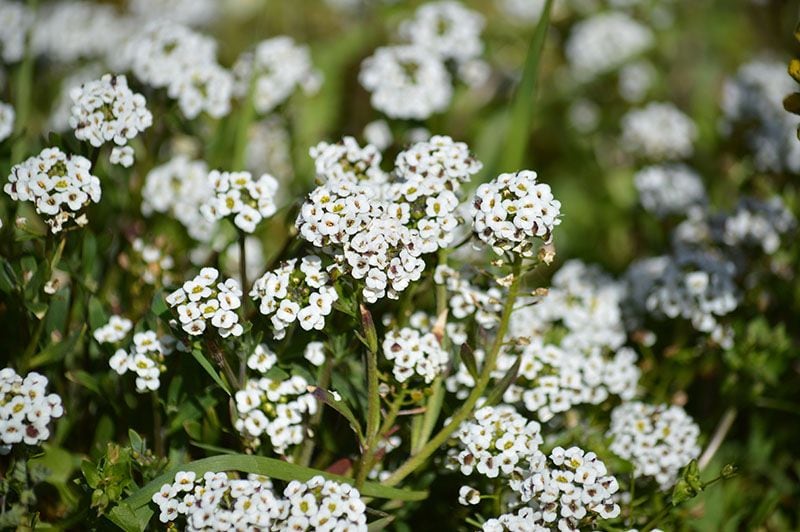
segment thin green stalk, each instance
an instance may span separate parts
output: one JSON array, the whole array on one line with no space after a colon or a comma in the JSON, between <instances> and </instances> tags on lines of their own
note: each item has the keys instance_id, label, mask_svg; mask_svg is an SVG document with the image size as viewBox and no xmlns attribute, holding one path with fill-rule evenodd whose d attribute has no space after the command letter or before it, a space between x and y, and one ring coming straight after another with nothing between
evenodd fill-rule
<instances>
[{"instance_id":1,"label":"thin green stalk","mask_svg":"<svg viewBox=\"0 0 800 532\"><path fill-rule=\"evenodd\" d=\"M508 329L511 315L519 292L521 282L521 257L516 257L513 267L513 279L502 311L501 318L492 347L487 354L482 370L476 383L470 394L461 406L452 416L449 423L442 428L436 435L421 448L418 453L414 454L393 473L383 484L393 486L418 469L443 444L458 427L464 421L471 415L477 402L483 394L491 379L491 375L495 367L498 356Z\"/></svg>"},{"instance_id":2,"label":"thin green stalk","mask_svg":"<svg viewBox=\"0 0 800 532\"><path fill-rule=\"evenodd\" d=\"M316 444L316 437L310 436L304 440L298 463L303 466L309 466ZM330 384L333 365L333 356L328 355L326 358L317 386L326 390ZM319 407L315 413L310 419L308 425L309 430L312 430L320 424L325 406L324 402L319 402Z\"/></svg>"},{"instance_id":3,"label":"thin green stalk","mask_svg":"<svg viewBox=\"0 0 800 532\"><path fill-rule=\"evenodd\" d=\"M439 418L445 395L445 391L441 376L437 376L431 387L432 392L426 403L426 409L421 421L414 425L415 432L411 450L412 454L419 452L424 444L429 440ZM446 284L436 284L436 321L448 310L447 289ZM449 342L445 320L441 333L441 347L447 351ZM438 266L447 265L448 249L440 249L438 256Z\"/></svg>"},{"instance_id":4,"label":"thin green stalk","mask_svg":"<svg viewBox=\"0 0 800 532\"><path fill-rule=\"evenodd\" d=\"M360 306L364 336L367 342L367 413L366 440L358 468L356 480L356 488L362 486L365 481L369 469L368 463L376 445L379 431L381 414L380 409L379 380L377 359L378 353L377 335L371 315L364 305Z\"/></svg>"}]
</instances>

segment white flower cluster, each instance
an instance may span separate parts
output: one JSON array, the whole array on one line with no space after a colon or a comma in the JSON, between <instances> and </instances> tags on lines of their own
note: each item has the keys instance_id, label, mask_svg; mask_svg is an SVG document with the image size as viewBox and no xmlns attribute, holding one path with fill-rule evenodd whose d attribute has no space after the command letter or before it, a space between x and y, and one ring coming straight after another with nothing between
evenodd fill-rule
<instances>
[{"instance_id":1,"label":"white flower cluster","mask_svg":"<svg viewBox=\"0 0 800 532\"><path fill-rule=\"evenodd\" d=\"M501 474L505 477L510 477L513 473L527 470L531 459L537 454L539 447L543 442L539 423L525 419L513 407L506 405L499 405L494 407L488 406L478 409L471 420L463 422L456 433L461 449L456 456L457 466L464 475L470 475L475 471L489 478L496 478Z\"/></svg>"},{"instance_id":2,"label":"white flower cluster","mask_svg":"<svg viewBox=\"0 0 800 532\"><path fill-rule=\"evenodd\" d=\"M774 254L778 249L781 242L781 236L786 234L796 227L796 220L793 214L784 204L779 196L775 196L765 201L749 197L741 199L733 213L725 218L722 239L726 245L739 246L745 244L761 247L766 254Z\"/></svg>"},{"instance_id":3,"label":"white flower cluster","mask_svg":"<svg viewBox=\"0 0 800 532\"><path fill-rule=\"evenodd\" d=\"M620 457L633 463L635 476L653 477L662 490L667 490L676 482L680 469L699 456L700 448L697 442L700 430L690 416L680 406L652 405L639 402L628 402L616 407L611 414L611 423L607 436L612 439L610 450Z\"/></svg>"},{"instance_id":4,"label":"white flower cluster","mask_svg":"<svg viewBox=\"0 0 800 532\"><path fill-rule=\"evenodd\" d=\"M201 213L212 223L230 216L234 224L239 229L247 233L253 233L260 222L264 219L273 215L276 211L275 197L278 189L278 181L269 174L264 174L256 181L249 172L222 172L213 169L208 175L208 179L214 189L214 194L201 208Z\"/></svg>"},{"instance_id":5,"label":"white flower cluster","mask_svg":"<svg viewBox=\"0 0 800 532\"><path fill-rule=\"evenodd\" d=\"M371 94L371 103L374 108L384 113L391 118L424 120L434 113L444 111L450 102L453 92L450 75L441 59L424 47L411 45L398 45L378 48L375 53L362 63L359 79L361 83Z\"/></svg>"},{"instance_id":6,"label":"white flower cluster","mask_svg":"<svg viewBox=\"0 0 800 532\"><path fill-rule=\"evenodd\" d=\"M366 301L372 303L387 295L394 299L414 281L419 279L426 264L421 258L422 250L420 239L405 224L410 220L410 210L408 204L394 204L378 201L372 189L361 185L354 185L346 181L329 181L311 192L301 209L296 222L301 236L315 246L333 254L337 261L343 264L352 277L365 283L362 293Z\"/></svg>"},{"instance_id":7,"label":"white flower cluster","mask_svg":"<svg viewBox=\"0 0 800 532\"><path fill-rule=\"evenodd\" d=\"M142 212L146 217L156 212L169 214L182 224L193 239L205 242L211 239L214 224L210 222L200 212L201 207L214 196L214 188L208 178L208 169L205 162L199 160L193 161L184 156L177 156L165 164L155 167L147 174L142 192Z\"/></svg>"},{"instance_id":8,"label":"white flower cluster","mask_svg":"<svg viewBox=\"0 0 800 532\"><path fill-rule=\"evenodd\" d=\"M140 94L131 91L124 75L114 76L105 73L100 79L84 83L81 87L72 89L70 95L73 102L69 123L79 140L86 141L97 148L108 142L112 142L118 146L125 146L127 142L152 125L153 118L146 106L145 98Z\"/></svg>"},{"instance_id":9,"label":"white flower cluster","mask_svg":"<svg viewBox=\"0 0 800 532\"><path fill-rule=\"evenodd\" d=\"M305 416L313 415L318 407L316 398L307 391L308 382L302 377L296 375L284 380L271 379L266 377L248 380L242 389L235 393L236 407L239 416L234 423L234 428L247 439L254 448L261 444L260 437L266 435L276 453L283 454L289 446L300 444L304 441L306 434L304 426ZM247 365L263 368L271 368L275 358L267 356L263 357L259 356L258 361Z\"/></svg>"},{"instance_id":10,"label":"white flower cluster","mask_svg":"<svg viewBox=\"0 0 800 532\"><path fill-rule=\"evenodd\" d=\"M136 374L136 389L140 393L157 390L160 386L160 374L167 370L164 362L165 356L172 353L175 342L171 336L163 336L159 338L155 331L149 330L136 333L133 337L133 345L130 352L119 348L109 360L109 367L121 376L130 371Z\"/></svg>"},{"instance_id":11,"label":"white flower cluster","mask_svg":"<svg viewBox=\"0 0 800 532\"><path fill-rule=\"evenodd\" d=\"M479 239L489 246L498 254L506 252L518 254L524 257L532 256L534 252L534 241L537 237L545 242L551 241L553 228L560 224L560 202L554 198L549 185L537 182L537 173L528 169L514 173L503 173L489 183L485 183L479 186L475 195L472 212L475 232Z\"/></svg>"},{"instance_id":12,"label":"white flower cluster","mask_svg":"<svg viewBox=\"0 0 800 532\"><path fill-rule=\"evenodd\" d=\"M529 507L523 507L515 513L510 513L502 514L498 517L489 519L482 525L483 532L550 532L554 530L548 522L544 521L543 512ZM565 529L570 531L573 529Z\"/></svg>"},{"instance_id":13,"label":"white flower cluster","mask_svg":"<svg viewBox=\"0 0 800 532\"><path fill-rule=\"evenodd\" d=\"M288 99L298 85L311 90L319 84L319 73L314 70L308 47L296 44L292 37L280 36L260 42L253 52L243 54L233 68L235 79L235 93L240 97L246 97L253 83L253 106L258 113L268 113Z\"/></svg>"},{"instance_id":14,"label":"white flower cluster","mask_svg":"<svg viewBox=\"0 0 800 532\"><path fill-rule=\"evenodd\" d=\"M565 46L565 51L573 76L580 81L589 81L602 74L612 71L650 49L655 41L652 30L622 12L609 11L597 14L576 24L572 29Z\"/></svg>"},{"instance_id":15,"label":"white flower cluster","mask_svg":"<svg viewBox=\"0 0 800 532\"><path fill-rule=\"evenodd\" d=\"M51 62L65 63L75 63L81 59L112 58L118 54L123 42L130 34L133 29L134 22L127 17L122 16L113 5L83 0L70 0L62 2L49 2L41 7L36 14L36 19L31 36L31 48L36 54L44 56Z\"/></svg>"},{"instance_id":16,"label":"white flower cluster","mask_svg":"<svg viewBox=\"0 0 800 532\"><path fill-rule=\"evenodd\" d=\"M361 148L354 137L344 136L341 141L334 143L321 142L309 150L310 156L314 159L317 184L323 184L329 181L336 181L343 180L354 184L379 185L385 183L389 177L380 167L382 156L380 150L370 144Z\"/></svg>"},{"instance_id":17,"label":"white flower cluster","mask_svg":"<svg viewBox=\"0 0 800 532\"><path fill-rule=\"evenodd\" d=\"M14 444L22 443L33 446L47 440L50 435L49 425L52 419L61 417L64 411L60 397L56 393L46 394L48 379L39 373L32 372L26 375L24 379L11 368L0 369L0 455L9 453Z\"/></svg>"},{"instance_id":18,"label":"white flower cluster","mask_svg":"<svg viewBox=\"0 0 800 532\"><path fill-rule=\"evenodd\" d=\"M487 330L496 326L499 321L502 310L503 292L497 287L491 287L486 290L480 289L469 282L461 273L446 265L439 265L434 272L434 283L439 284L445 284L449 293L448 302L453 318L458 319L463 319L473 316L476 323Z\"/></svg>"},{"instance_id":19,"label":"white flower cluster","mask_svg":"<svg viewBox=\"0 0 800 532\"><path fill-rule=\"evenodd\" d=\"M101 197L100 180L91 174L91 162L82 156L64 154L59 148L45 148L38 156L34 156L13 167L3 190L15 201L29 201L35 204L36 211L46 217L46 221L50 226L53 233L59 233L67 222L73 221L81 227L89 222L84 214L79 214L88 204L99 202Z\"/></svg>"},{"instance_id":20,"label":"white flower cluster","mask_svg":"<svg viewBox=\"0 0 800 532\"><path fill-rule=\"evenodd\" d=\"M424 3L416 11L413 18L402 23L400 27L400 35L413 44L424 48L446 60L452 59L460 63L475 58L483 52L483 45L479 37L484 25L484 19L480 14L465 7L459 2L451 0Z\"/></svg>"},{"instance_id":21,"label":"white flower cluster","mask_svg":"<svg viewBox=\"0 0 800 532\"><path fill-rule=\"evenodd\" d=\"M498 359L497 369L493 375L501 379L520 357L521 363L517 378L504 393L503 401L510 404L520 402L529 412L534 412L540 421L545 422L577 405L586 404L600 404L613 394L630 401L635 395L640 373L636 365L637 357L633 349L623 348L609 354L598 347L582 352L569 351L555 345L546 343L535 337L529 344L522 347L521 352L511 349L503 350Z\"/></svg>"},{"instance_id":22,"label":"white flower cluster","mask_svg":"<svg viewBox=\"0 0 800 532\"><path fill-rule=\"evenodd\" d=\"M738 294L733 278L735 271L734 264L722 258L703 251L680 252L675 257L657 257L636 262L629 269L627 275L631 288L631 296L636 304L655 316L675 319L679 317L690 320L696 330L710 334L713 340L726 347L732 344L731 331L717 320L738 308Z\"/></svg>"},{"instance_id":23,"label":"white flower cluster","mask_svg":"<svg viewBox=\"0 0 800 532\"><path fill-rule=\"evenodd\" d=\"M467 145L462 142L456 142L449 136L434 135L429 140L416 143L397 155L392 183L387 187L386 198L396 204L409 206L409 220L404 224L411 228L414 234L419 236L423 253L432 253L452 243L459 221L456 215L459 204L462 183L468 182L482 167L482 163L472 156Z\"/></svg>"},{"instance_id":24,"label":"white flower cluster","mask_svg":"<svg viewBox=\"0 0 800 532\"><path fill-rule=\"evenodd\" d=\"M645 209L659 217L664 217L670 215L685 215L690 208L701 207L706 203L706 192L701 178L695 171L683 164L668 164L648 166L638 171L634 177L634 183L638 193L640 202Z\"/></svg>"},{"instance_id":25,"label":"white flower cluster","mask_svg":"<svg viewBox=\"0 0 800 532\"><path fill-rule=\"evenodd\" d=\"M247 479L233 479L223 472L206 472L201 479L193 471L178 471L173 483L164 484L158 492L153 495L152 500L158 506L160 522L173 524L179 520L185 520L184 528L187 532L204 531L263 530L280 530L277 525L288 516L288 503L274 493L272 484L268 479L252 475Z\"/></svg>"},{"instance_id":26,"label":"white flower cluster","mask_svg":"<svg viewBox=\"0 0 800 532\"><path fill-rule=\"evenodd\" d=\"M99 64L91 63L83 66L72 68L68 74L61 80L59 92L51 112L48 125L53 131L60 132L65 132L71 129L69 124L73 102L71 96L73 89L79 89L83 84L97 79L103 75L103 70Z\"/></svg>"},{"instance_id":27,"label":"white flower cluster","mask_svg":"<svg viewBox=\"0 0 800 532\"><path fill-rule=\"evenodd\" d=\"M10 105L2 102L0 102L0 142L2 142L12 134L14 126L15 116L14 108Z\"/></svg>"},{"instance_id":28,"label":"white flower cluster","mask_svg":"<svg viewBox=\"0 0 800 532\"><path fill-rule=\"evenodd\" d=\"M243 328L239 321L239 317L235 311L241 307L241 300L242 292L238 282L232 279L217 283L219 271L214 268L206 267L201 270L199 274L191 280L185 281L181 288L167 296L166 301L173 308L177 308L180 323L184 331L193 336L201 335L205 332L208 319L221 337L240 336L243 332Z\"/></svg>"},{"instance_id":29,"label":"white flower cluster","mask_svg":"<svg viewBox=\"0 0 800 532\"><path fill-rule=\"evenodd\" d=\"M129 0L128 5L129 11L135 16L141 19L150 20L154 19L167 20L191 26L201 26L212 22L217 19L221 6L214 0Z\"/></svg>"},{"instance_id":30,"label":"white flower cluster","mask_svg":"<svg viewBox=\"0 0 800 532\"><path fill-rule=\"evenodd\" d=\"M332 481L318 475L305 482L291 481L284 490L283 494L288 500L290 517L279 530L294 531L338 531L367 532L366 507L358 490L349 484Z\"/></svg>"},{"instance_id":31,"label":"white flower cluster","mask_svg":"<svg viewBox=\"0 0 800 532\"><path fill-rule=\"evenodd\" d=\"M622 119L622 132L621 143L626 150L645 159L657 160L675 160L692 156L694 149L694 142L698 134L697 128L692 119L677 108L674 104L668 103L651 102L642 108L629 111Z\"/></svg>"},{"instance_id":32,"label":"white flower cluster","mask_svg":"<svg viewBox=\"0 0 800 532\"><path fill-rule=\"evenodd\" d=\"M721 107L724 114L724 127L730 130L735 126L743 126L746 140L754 156L755 164L759 170L777 172L786 171L794 173L800 172L800 145L797 141L797 129L800 119L784 110L782 102L787 95L796 90L796 85L786 71L786 65L783 60L759 59L743 65L734 76L726 81L723 87Z\"/></svg>"},{"instance_id":33,"label":"white flower cluster","mask_svg":"<svg viewBox=\"0 0 800 532\"><path fill-rule=\"evenodd\" d=\"M621 514L620 506L614 502L613 496L620 490L617 479L608 473L606 466L593 452L587 452L577 447L566 449L557 446L548 456L538 451L532 459L530 475L518 484L517 490L523 502L534 500L544 526L564 531L578 530L582 520L588 518L614 519Z\"/></svg>"},{"instance_id":34,"label":"white flower cluster","mask_svg":"<svg viewBox=\"0 0 800 532\"><path fill-rule=\"evenodd\" d=\"M166 88L169 97L175 99L184 115L191 120L204 111L216 119L229 114L234 82L232 74L216 63L216 43L211 39L178 24L159 20L149 25L140 33L126 43L119 60L123 68L130 68L139 80L156 88Z\"/></svg>"},{"instance_id":35,"label":"white flower cluster","mask_svg":"<svg viewBox=\"0 0 800 532\"><path fill-rule=\"evenodd\" d=\"M34 22L34 15L32 11L26 4L8 0L0 0L0 59L7 64L17 62L23 58L25 51L25 44L28 33Z\"/></svg>"},{"instance_id":36,"label":"white flower cluster","mask_svg":"<svg viewBox=\"0 0 800 532\"><path fill-rule=\"evenodd\" d=\"M656 81L657 71L655 67L649 62L645 60L641 60L628 64L619 70L618 90L623 99L630 103L637 103L642 101Z\"/></svg>"},{"instance_id":37,"label":"white flower cluster","mask_svg":"<svg viewBox=\"0 0 800 532\"><path fill-rule=\"evenodd\" d=\"M338 294L331 284L329 274L324 270L322 260L317 256L311 255L302 258L298 263L298 259L291 259L282 263L279 267L256 280L250 292L250 296L260 302L259 309L262 314L271 317L274 339L280 339L285 336L287 328L296 320L304 330L322 330L325 324L325 317L332 313L334 302L338 301Z\"/></svg>"},{"instance_id":38,"label":"white flower cluster","mask_svg":"<svg viewBox=\"0 0 800 532\"><path fill-rule=\"evenodd\" d=\"M535 304L523 306L512 314L510 326L511 334L518 337L545 336L557 325L565 330L558 335L560 347L572 351L584 351L596 347L616 350L624 344L626 336L622 316L621 305L624 294L623 286L596 265L588 265L579 260L569 260L563 264L553 277L546 295Z\"/></svg>"},{"instance_id":39,"label":"white flower cluster","mask_svg":"<svg viewBox=\"0 0 800 532\"><path fill-rule=\"evenodd\" d=\"M108 323L96 329L93 334L96 341L101 344L105 343L114 344L118 344L126 337L133 327L131 320L117 315L112 315L109 319Z\"/></svg>"},{"instance_id":40,"label":"white flower cluster","mask_svg":"<svg viewBox=\"0 0 800 532\"><path fill-rule=\"evenodd\" d=\"M404 327L398 330L391 330L386 333L383 343L383 353L386 359L393 362L393 375L397 381L403 383L417 375L423 378L426 384L430 384L436 377L444 372L449 361L449 355L441 346L436 336L431 332L425 332L412 327Z\"/></svg>"},{"instance_id":41,"label":"white flower cluster","mask_svg":"<svg viewBox=\"0 0 800 532\"><path fill-rule=\"evenodd\" d=\"M135 238L131 246L135 255L134 264L129 266L135 274L145 283L151 285L170 286L173 280L172 270L175 265L173 257L166 253L161 249L154 245L145 243L141 238Z\"/></svg>"}]
</instances>

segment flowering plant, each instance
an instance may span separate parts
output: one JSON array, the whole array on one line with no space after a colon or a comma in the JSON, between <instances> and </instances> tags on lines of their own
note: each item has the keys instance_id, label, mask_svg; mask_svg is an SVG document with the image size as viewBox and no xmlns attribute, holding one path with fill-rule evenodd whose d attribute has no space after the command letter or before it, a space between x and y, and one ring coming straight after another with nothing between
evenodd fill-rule
<instances>
[{"instance_id":1,"label":"flowering plant","mask_svg":"<svg viewBox=\"0 0 800 532\"><path fill-rule=\"evenodd\" d=\"M359 531L432 529L502 531L799 530L797 473L798 345L797 227L800 120L783 108L800 113L800 61L787 62L776 35L789 33L790 8L777 0L738 0L726 5L636 0L428 0L312 0L296 4L263 0L57 0L45 2L0 1L0 381L0 529Z\"/></svg>"}]
</instances>

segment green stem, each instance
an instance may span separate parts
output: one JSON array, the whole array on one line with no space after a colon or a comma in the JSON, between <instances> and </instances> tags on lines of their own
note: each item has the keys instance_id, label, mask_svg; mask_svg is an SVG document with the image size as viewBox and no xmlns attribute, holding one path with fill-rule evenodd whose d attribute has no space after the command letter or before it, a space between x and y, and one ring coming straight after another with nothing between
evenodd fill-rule
<instances>
[{"instance_id":1,"label":"green stem","mask_svg":"<svg viewBox=\"0 0 800 532\"><path fill-rule=\"evenodd\" d=\"M426 461L472 413L473 409L488 385L507 332L511 315L518 295L520 286L522 261L520 257L516 257L513 267L513 279L504 305L495 339L486 357L482 370L476 383L470 394L461 406L453 415L448 423L426 444L397 469L383 484L389 486L394 486L423 465Z\"/></svg>"},{"instance_id":2,"label":"green stem","mask_svg":"<svg viewBox=\"0 0 800 532\"><path fill-rule=\"evenodd\" d=\"M316 444L316 437L310 434L306 439L303 444L298 463L303 466L309 466ZM326 390L330 384L333 366L333 356L328 355L326 358L317 386ZM324 406L324 402L319 402L319 407L315 413L310 419L308 425L309 430L312 430L320 424L322 418Z\"/></svg>"},{"instance_id":3,"label":"green stem","mask_svg":"<svg viewBox=\"0 0 800 532\"><path fill-rule=\"evenodd\" d=\"M429 440L439 418L445 395L445 389L440 375L434 381L431 388L432 392L426 403L426 409L421 422L413 428L417 429L411 450L412 454L419 452L424 444ZM448 310L447 289L446 284L438 284L436 288L436 321ZM449 249L440 249L438 256L438 265L446 265ZM449 343L445 321L442 331L441 347L447 351Z\"/></svg>"},{"instance_id":4,"label":"green stem","mask_svg":"<svg viewBox=\"0 0 800 532\"><path fill-rule=\"evenodd\" d=\"M165 457L164 436L162 426L161 408L157 392L153 391L151 394L153 413L153 415L154 450L157 457Z\"/></svg>"},{"instance_id":5,"label":"green stem","mask_svg":"<svg viewBox=\"0 0 800 532\"><path fill-rule=\"evenodd\" d=\"M368 398L367 413L366 441L359 464L356 480L356 488L360 488L365 481L369 470L369 462L374 451L379 430L380 418L380 397L378 389L379 383L377 363L377 351L372 349L367 349L367 394Z\"/></svg>"}]
</instances>

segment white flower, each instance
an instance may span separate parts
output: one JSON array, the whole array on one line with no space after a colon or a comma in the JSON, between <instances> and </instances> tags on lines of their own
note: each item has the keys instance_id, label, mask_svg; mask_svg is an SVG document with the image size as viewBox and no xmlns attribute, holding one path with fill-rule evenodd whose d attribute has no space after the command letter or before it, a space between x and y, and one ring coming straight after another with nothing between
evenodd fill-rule
<instances>
[{"instance_id":1,"label":"white flower","mask_svg":"<svg viewBox=\"0 0 800 532\"><path fill-rule=\"evenodd\" d=\"M475 235L499 254L507 252L528 256L533 255L534 240L538 238L545 242L551 241L553 228L560 224L560 202L554 199L549 185L538 183L536 172L525 170L513 174L509 173L502 174L489 183L479 186L476 192L472 210Z\"/></svg>"},{"instance_id":2,"label":"white flower","mask_svg":"<svg viewBox=\"0 0 800 532\"><path fill-rule=\"evenodd\" d=\"M660 217L672 214L685 214L690 208L703 205L706 201L705 189L700 176L687 166L679 164L650 166L642 169L634 176L634 183L639 194L640 202L644 208Z\"/></svg>"},{"instance_id":3,"label":"white flower","mask_svg":"<svg viewBox=\"0 0 800 532\"><path fill-rule=\"evenodd\" d=\"M680 469L699 456L700 448L698 444L699 428L681 407L662 405L655 406L639 402L629 402L619 406L611 413L611 424L607 435L613 440L609 449L619 456L633 463L635 476L645 476L654 478L662 490L670 489L677 479Z\"/></svg>"},{"instance_id":4,"label":"white flower","mask_svg":"<svg viewBox=\"0 0 800 532\"><path fill-rule=\"evenodd\" d=\"M47 440L50 434L49 425L53 419L61 417L64 413L60 396L53 393L47 394L48 381L46 377L34 372L29 373L24 379L11 368L7 367L0 371L0 454L6 454L14 444L23 443L30 446L37 445Z\"/></svg>"},{"instance_id":5,"label":"white flower","mask_svg":"<svg viewBox=\"0 0 800 532\"><path fill-rule=\"evenodd\" d=\"M118 146L122 146L152 125L153 115L146 109L144 96L132 92L128 87L125 75L113 76L107 73L99 79L84 83L81 87L72 89L70 95L73 102L69 122L79 140L87 141L95 147L99 147L108 142L112 142Z\"/></svg>"},{"instance_id":6,"label":"white flower","mask_svg":"<svg viewBox=\"0 0 800 532\"><path fill-rule=\"evenodd\" d=\"M253 92L253 105L258 113L266 114L288 99L296 87L316 87L320 74L313 67L308 47L295 44L293 38L281 36L263 41L256 46L254 52L249 52L240 57L233 69L236 77L236 94L240 97L244 97L248 94L252 82Z\"/></svg>"},{"instance_id":7,"label":"white flower","mask_svg":"<svg viewBox=\"0 0 800 532\"><path fill-rule=\"evenodd\" d=\"M2 102L0 102L0 142L2 142L12 134L14 126L15 114L14 108L10 105Z\"/></svg>"},{"instance_id":8,"label":"white flower","mask_svg":"<svg viewBox=\"0 0 800 532\"><path fill-rule=\"evenodd\" d=\"M425 332L409 327L405 327L396 331L388 331L382 344L384 357L394 363L393 372L398 382L404 382L416 374L424 380L425 384L430 384L436 377L444 372L449 361L449 355L440 345L439 341L432 332Z\"/></svg>"},{"instance_id":9,"label":"white flower","mask_svg":"<svg viewBox=\"0 0 800 532\"><path fill-rule=\"evenodd\" d=\"M170 307L176 308L183 330L193 336L202 335L206 329L206 322L210 321L221 337L240 336L243 332L243 328L235 311L241 307L241 291L237 282L232 279L216 283L220 273L214 268L203 268L198 276L185 282L181 288L168 296L166 300Z\"/></svg>"},{"instance_id":10,"label":"white flower","mask_svg":"<svg viewBox=\"0 0 800 532\"><path fill-rule=\"evenodd\" d=\"M313 366L322 366L325 360L325 348L323 342L308 342L304 351L304 358L310 362Z\"/></svg>"},{"instance_id":11,"label":"white flower","mask_svg":"<svg viewBox=\"0 0 800 532\"><path fill-rule=\"evenodd\" d=\"M323 270L321 260L316 256L308 256L301 259L299 267L295 258L283 263L276 269L266 273L255 282L249 296L260 302L259 309L261 313L271 317L274 338L279 339L285 335L286 328L296 320L304 330L320 329L325 325L324 317L333 312L332 304L338 299L338 295L330 284L329 275Z\"/></svg>"},{"instance_id":12,"label":"white flower","mask_svg":"<svg viewBox=\"0 0 800 532\"><path fill-rule=\"evenodd\" d=\"M249 172L222 172L214 170L209 173L207 178L208 182L213 188L215 195L207 199L205 203L200 210L209 222L214 222L229 216L233 218L233 223L241 230L247 233L252 233L262 219L272 216L277 210L274 199L278 188L278 183L275 178L267 174L262 175L258 180L254 180Z\"/></svg>"},{"instance_id":13,"label":"white flower","mask_svg":"<svg viewBox=\"0 0 800 532\"><path fill-rule=\"evenodd\" d=\"M46 148L37 156L31 157L13 167L3 190L15 201L29 201L35 204L37 212L44 216L53 233L59 233L67 222L73 221L78 225L84 225L88 222L81 212L88 204L100 202L101 188L99 179L91 174L91 162L82 156L67 155L58 148Z\"/></svg>"},{"instance_id":14,"label":"white flower","mask_svg":"<svg viewBox=\"0 0 800 532\"><path fill-rule=\"evenodd\" d=\"M371 99L372 106L392 118L424 120L434 113L443 111L449 105L452 94L451 79L441 59L421 46L406 45L380 48L362 63L359 79L362 85L372 94Z\"/></svg>"},{"instance_id":15,"label":"white flower","mask_svg":"<svg viewBox=\"0 0 800 532\"><path fill-rule=\"evenodd\" d=\"M391 146L393 140L393 136L388 124L385 120L379 119L368 123L364 128L363 135L367 142L382 151Z\"/></svg>"},{"instance_id":16,"label":"white flower","mask_svg":"<svg viewBox=\"0 0 800 532\"><path fill-rule=\"evenodd\" d=\"M95 330L93 334L98 343L109 343L114 344L118 343L125 338L132 328L133 325L130 319L115 315L111 315L107 324Z\"/></svg>"},{"instance_id":17,"label":"white flower","mask_svg":"<svg viewBox=\"0 0 800 532\"><path fill-rule=\"evenodd\" d=\"M459 497L458 499L459 503L465 506L478 504L480 501L480 492L473 488L469 486L463 485L459 490Z\"/></svg>"},{"instance_id":18,"label":"white flower","mask_svg":"<svg viewBox=\"0 0 800 532\"><path fill-rule=\"evenodd\" d=\"M3 1L0 5L0 57L5 64L14 63L22 59L24 55L26 38L35 18L32 10L24 3ZM0 139L4 138L0 134Z\"/></svg>"},{"instance_id":19,"label":"white flower","mask_svg":"<svg viewBox=\"0 0 800 532\"><path fill-rule=\"evenodd\" d=\"M146 217L155 212L169 214L179 221L185 227L192 238L202 241L210 241L214 225L200 213L200 208L214 197L214 188L208 180L208 169L204 161L193 161L183 156L177 156L165 164L155 167L147 174L142 192L142 212Z\"/></svg>"},{"instance_id":20,"label":"white flower","mask_svg":"<svg viewBox=\"0 0 800 532\"><path fill-rule=\"evenodd\" d=\"M625 150L641 157L652 160L677 160L691 156L694 150L694 141L698 134L697 127L691 119L671 103L664 103L652 102L643 108L630 111L622 118L622 134L621 143Z\"/></svg>"},{"instance_id":21,"label":"white flower","mask_svg":"<svg viewBox=\"0 0 800 532\"><path fill-rule=\"evenodd\" d=\"M425 48L444 59L452 59L458 62L464 62L480 55L483 49L483 44L479 38L484 25L484 18L478 13L468 9L458 2L450 0L425 3L417 9L412 19L403 23L400 28L400 35L415 45Z\"/></svg>"},{"instance_id":22,"label":"white flower","mask_svg":"<svg viewBox=\"0 0 800 532\"><path fill-rule=\"evenodd\" d=\"M580 81L589 81L601 74L611 71L646 51L653 46L655 38L651 30L622 12L609 11L597 14L574 25L566 42L565 51L573 76Z\"/></svg>"},{"instance_id":23,"label":"white flower","mask_svg":"<svg viewBox=\"0 0 800 532\"><path fill-rule=\"evenodd\" d=\"M112 149L109 160L110 160L111 164L116 164L128 168L132 166L134 162L134 151L132 147L128 146L118 147L120 146L116 146Z\"/></svg>"}]
</instances>

